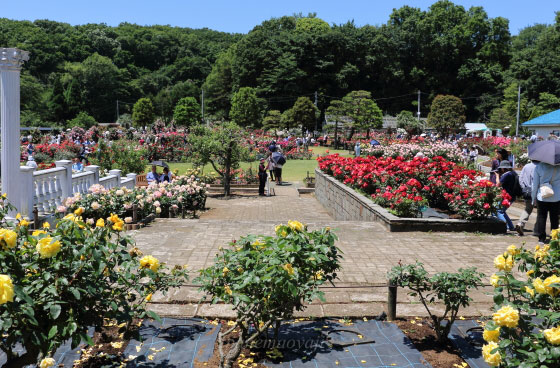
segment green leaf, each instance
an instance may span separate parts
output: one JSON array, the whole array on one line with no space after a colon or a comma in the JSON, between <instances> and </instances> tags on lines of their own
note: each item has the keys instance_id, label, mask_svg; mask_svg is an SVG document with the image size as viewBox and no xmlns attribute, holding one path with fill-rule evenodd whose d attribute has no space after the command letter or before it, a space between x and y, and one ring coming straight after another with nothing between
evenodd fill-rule
<instances>
[{"instance_id":1,"label":"green leaf","mask_svg":"<svg viewBox=\"0 0 560 368\"><path fill-rule=\"evenodd\" d=\"M59 316L61 312L61 306L57 304L52 304L50 308L50 314L53 319L56 320Z\"/></svg>"},{"instance_id":2,"label":"green leaf","mask_svg":"<svg viewBox=\"0 0 560 368\"><path fill-rule=\"evenodd\" d=\"M161 323L162 323L162 321L161 319L155 312L151 311L147 311L146 314L151 318Z\"/></svg>"},{"instance_id":3,"label":"green leaf","mask_svg":"<svg viewBox=\"0 0 560 368\"><path fill-rule=\"evenodd\" d=\"M58 332L58 328L55 324L54 327L53 325L49 331L48 335L48 339L52 339L56 334Z\"/></svg>"}]
</instances>

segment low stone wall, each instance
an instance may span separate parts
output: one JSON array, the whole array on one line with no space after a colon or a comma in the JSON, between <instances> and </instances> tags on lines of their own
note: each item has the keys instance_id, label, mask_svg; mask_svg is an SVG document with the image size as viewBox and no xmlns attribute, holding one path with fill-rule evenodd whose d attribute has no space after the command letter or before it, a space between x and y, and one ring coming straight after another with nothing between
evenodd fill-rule
<instances>
[{"instance_id":1,"label":"low stone wall","mask_svg":"<svg viewBox=\"0 0 560 368\"><path fill-rule=\"evenodd\" d=\"M452 219L418 218L401 218L392 214L384 208L376 204L370 199L321 171L317 168L315 174L316 180L315 195L318 200L337 221L351 221L378 222L383 224L388 230L393 232L414 231L480 232L497 234L506 232L505 224L494 218L483 220L472 221Z\"/></svg>"}]
</instances>

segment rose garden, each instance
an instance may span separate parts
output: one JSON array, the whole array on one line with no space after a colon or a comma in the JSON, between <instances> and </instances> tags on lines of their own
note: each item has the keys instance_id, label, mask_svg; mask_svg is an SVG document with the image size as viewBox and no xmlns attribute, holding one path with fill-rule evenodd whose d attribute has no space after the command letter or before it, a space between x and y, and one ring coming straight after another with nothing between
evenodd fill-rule
<instances>
[{"instance_id":1,"label":"rose garden","mask_svg":"<svg viewBox=\"0 0 560 368\"><path fill-rule=\"evenodd\" d=\"M394 119L383 112L369 91L346 90L339 99L315 93L315 102L302 93L286 111L255 108L267 93L247 86L221 97L231 105L228 115L204 117L204 104L187 93L175 103L172 116L154 111L155 96L140 98L115 122L101 124L80 111L69 126L22 130L20 100L30 96L19 85L30 82L26 67L34 55L17 48L0 48L1 173L0 222L0 368L91 367L239 367L560 367L560 230L545 224L545 234L538 234L537 209L512 231L505 219L518 223L527 210L527 197L539 193L539 203L554 180L526 191L514 185L513 192L499 181L504 168L518 175L536 159L536 149L544 144L560 146L557 140L527 139L512 130L470 131L464 127L468 106L451 94L431 95L426 122L404 111ZM535 104L533 112L545 113L544 104ZM331 99L318 109L320 99Z\"/></svg>"}]
</instances>

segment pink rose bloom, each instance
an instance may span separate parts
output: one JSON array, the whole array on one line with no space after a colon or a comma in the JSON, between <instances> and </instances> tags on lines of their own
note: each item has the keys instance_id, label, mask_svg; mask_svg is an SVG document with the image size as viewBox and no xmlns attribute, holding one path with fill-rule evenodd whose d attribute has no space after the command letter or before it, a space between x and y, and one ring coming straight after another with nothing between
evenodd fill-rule
<instances>
[{"instance_id":1,"label":"pink rose bloom","mask_svg":"<svg viewBox=\"0 0 560 368\"><path fill-rule=\"evenodd\" d=\"M159 191L155 191L157 192L154 192L154 197L156 198L160 198L162 195L163 194Z\"/></svg>"},{"instance_id":2,"label":"pink rose bloom","mask_svg":"<svg viewBox=\"0 0 560 368\"><path fill-rule=\"evenodd\" d=\"M171 198L173 195L171 192L167 192L167 197Z\"/></svg>"},{"instance_id":3,"label":"pink rose bloom","mask_svg":"<svg viewBox=\"0 0 560 368\"><path fill-rule=\"evenodd\" d=\"M155 207L160 207L161 205L159 201L155 201L154 204Z\"/></svg>"},{"instance_id":4,"label":"pink rose bloom","mask_svg":"<svg viewBox=\"0 0 560 368\"><path fill-rule=\"evenodd\" d=\"M61 205L57 207L57 212L62 213L66 212L66 207L62 205Z\"/></svg>"}]
</instances>

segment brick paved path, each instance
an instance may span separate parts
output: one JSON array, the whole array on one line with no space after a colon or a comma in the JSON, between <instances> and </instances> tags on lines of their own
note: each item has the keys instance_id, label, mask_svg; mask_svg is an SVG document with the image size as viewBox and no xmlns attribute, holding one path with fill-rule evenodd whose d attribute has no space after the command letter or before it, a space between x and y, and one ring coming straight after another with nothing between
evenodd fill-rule
<instances>
[{"instance_id":1,"label":"brick paved path","mask_svg":"<svg viewBox=\"0 0 560 368\"><path fill-rule=\"evenodd\" d=\"M426 232L390 233L377 223L334 221L312 195L298 196L295 186L276 188L276 197L261 197L249 196L226 199L209 198L207 202L208 211L197 220L159 219L146 228L131 232L141 250L169 264L188 264L191 270L196 271L213 263L214 257L220 246L226 246L228 242L248 233L271 235L276 224L293 219L304 222L311 228L331 226L339 237L338 245L345 254L336 288L327 289L327 304L311 306L307 314L316 315L373 315L381 311L386 297L386 288L378 286L386 284L386 272L400 261L410 263L416 260L423 262L429 272L454 271L461 267L476 267L489 276L493 271L493 258L511 244L522 245L524 241L533 248L537 238L531 236L495 235L460 233L430 233ZM193 287L185 287L166 297L154 297L154 309L165 314L193 314L227 316L229 312L227 306L198 306L188 306L159 304L171 301L184 303L197 301L200 296ZM463 314L468 315L487 314L492 299L482 291L474 294L475 305ZM398 314L424 314L418 304L406 304L415 300L400 292Z\"/></svg>"}]
</instances>

